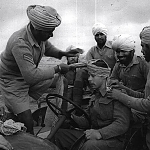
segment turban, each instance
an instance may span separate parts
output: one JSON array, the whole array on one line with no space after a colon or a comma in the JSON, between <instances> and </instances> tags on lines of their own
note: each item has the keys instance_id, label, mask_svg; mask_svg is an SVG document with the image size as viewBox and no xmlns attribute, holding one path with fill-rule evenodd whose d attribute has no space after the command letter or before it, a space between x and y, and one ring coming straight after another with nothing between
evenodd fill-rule
<instances>
[{"instance_id":1,"label":"turban","mask_svg":"<svg viewBox=\"0 0 150 150\"><path fill-rule=\"evenodd\" d=\"M150 44L150 26L146 26L148 27L144 27L140 34L141 43L142 42L146 44Z\"/></svg>"},{"instance_id":2,"label":"turban","mask_svg":"<svg viewBox=\"0 0 150 150\"><path fill-rule=\"evenodd\" d=\"M107 77L111 74L110 73L111 70L108 65L104 60L98 59L94 59L90 60L87 64L87 66L89 74L96 76L103 76Z\"/></svg>"},{"instance_id":3,"label":"turban","mask_svg":"<svg viewBox=\"0 0 150 150\"><path fill-rule=\"evenodd\" d=\"M36 5L32 5L27 8L27 15L32 24L34 28L39 30L48 31L53 28L59 26L61 22L61 18L55 9L49 6L42 6Z\"/></svg>"},{"instance_id":4,"label":"turban","mask_svg":"<svg viewBox=\"0 0 150 150\"><path fill-rule=\"evenodd\" d=\"M112 42L112 49L115 50L119 49L125 51L133 51L131 50L135 49L135 42L132 37L132 36L125 34L121 34L123 35L119 35L115 36Z\"/></svg>"},{"instance_id":5,"label":"turban","mask_svg":"<svg viewBox=\"0 0 150 150\"><path fill-rule=\"evenodd\" d=\"M93 25L95 26L92 27L92 32L94 36L99 32L100 32L106 35L107 37L107 32L108 32L106 27L104 27L106 26L100 23L97 23Z\"/></svg>"}]
</instances>

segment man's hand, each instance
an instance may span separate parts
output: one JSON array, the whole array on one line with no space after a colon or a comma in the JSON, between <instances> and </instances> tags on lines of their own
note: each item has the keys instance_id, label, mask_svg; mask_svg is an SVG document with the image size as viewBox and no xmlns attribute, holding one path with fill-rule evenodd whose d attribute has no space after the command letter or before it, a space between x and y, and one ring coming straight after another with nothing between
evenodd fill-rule
<instances>
[{"instance_id":1,"label":"man's hand","mask_svg":"<svg viewBox=\"0 0 150 150\"><path fill-rule=\"evenodd\" d=\"M77 49L73 49L70 51L66 52L66 57L75 57L77 53L78 55L79 51L79 48L75 48Z\"/></svg>"},{"instance_id":2,"label":"man's hand","mask_svg":"<svg viewBox=\"0 0 150 150\"><path fill-rule=\"evenodd\" d=\"M58 73L65 74L69 71L70 67L69 65L62 63L54 67L55 73Z\"/></svg>"},{"instance_id":3,"label":"man's hand","mask_svg":"<svg viewBox=\"0 0 150 150\"><path fill-rule=\"evenodd\" d=\"M13 150L13 148L11 144L1 135L0 136L0 148L1 148L5 150Z\"/></svg>"},{"instance_id":4,"label":"man's hand","mask_svg":"<svg viewBox=\"0 0 150 150\"><path fill-rule=\"evenodd\" d=\"M102 138L102 137L99 131L94 129L90 129L88 130L87 130L84 132L87 139L90 140L94 139L98 140Z\"/></svg>"},{"instance_id":5,"label":"man's hand","mask_svg":"<svg viewBox=\"0 0 150 150\"><path fill-rule=\"evenodd\" d=\"M62 63L60 65L59 63L60 71L61 74L66 74L69 70L69 65Z\"/></svg>"},{"instance_id":6,"label":"man's hand","mask_svg":"<svg viewBox=\"0 0 150 150\"><path fill-rule=\"evenodd\" d=\"M117 82L119 83L113 84L110 86L112 89L114 88L117 89L126 89L122 82Z\"/></svg>"},{"instance_id":7,"label":"man's hand","mask_svg":"<svg viewBox=\"0 0 150 150\"><path fill-rule=\"evenodd\" d=\"M108 83L108 87L112 88L111 89L115 88L116 89L125 89L126 91L126 86L124 86L122 82L120 82L116 79L111 79Z\"/></svg>"},{"instance_id":8,"label":"man's hand","mask_svg":"<svg viewBox=\"0 0 150 150\"><path fill-rule=\"evenodd\" d=\"M114 100L119 100L119 98L122 92L119 90L115 89L111 89L111 90L107 92L107 98L116 99Z\"/></svg>"}]
</instances>

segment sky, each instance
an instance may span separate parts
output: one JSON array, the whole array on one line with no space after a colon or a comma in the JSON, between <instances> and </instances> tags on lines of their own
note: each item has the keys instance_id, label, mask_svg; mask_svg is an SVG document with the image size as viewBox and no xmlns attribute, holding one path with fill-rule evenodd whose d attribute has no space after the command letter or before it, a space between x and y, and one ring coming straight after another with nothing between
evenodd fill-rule
<instances>
[{"instance_id":1,"label":"sky","mask_svg":"<svg viewBox=\"0 0 150 150\"><path fill-rule=\"evenodd\" d=\"M68 46L73 45L80 48L84 49L85 53L93 46L96 45L94 38L92 34L92 27L95 23L99 22L103 24L107 27L108 31L108 40L112 40L115 35L122 34L129 34L133 36L136 42L136 54L141 55L141 48L140 43L139 34L143 27L150 25L150 0L0 0L0 54L4 50L8 40L12 33L27 25L29 20L26 14L26 10L29 5L46 5L55 8L60 15L62 19L61 25L56 28L54 32L54 36L48 40L58 48L65 51Z\"/></svg>"}]
</instances>

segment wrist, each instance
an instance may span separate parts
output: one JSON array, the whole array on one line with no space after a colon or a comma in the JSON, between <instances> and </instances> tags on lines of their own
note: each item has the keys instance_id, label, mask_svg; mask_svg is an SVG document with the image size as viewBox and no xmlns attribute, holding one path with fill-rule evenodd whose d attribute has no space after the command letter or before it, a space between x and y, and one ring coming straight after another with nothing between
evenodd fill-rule
<instances>
[{"instance_id":1,"label":"wrist","mask_svg":"<svg viewBox=\"0 0 150 150\"><path fill-rule=\"evenodd\" d=\"M67 52L63 51L60 51L60 55L61 57L66 56L67 56Z\"/></svg>"},{"instance_id":2,"label":"wrist","mask_svg":"<svg viewBox=\"0 0 150 150\"><path fill-rule=\"evenodd\" d=\"M98 135L98 139L99 141L102 137L100 131Z\"/></svg>"},{"instance_id":3,"label":"wrist","mask_svg":"<svg viewBox=\"0 0 150 150\"><path fill-rule=\"evenodd\" d=\"M55 73L57 73L61 71L61 67L58 65L54 67Z\"/></svg>"}]
</instances>

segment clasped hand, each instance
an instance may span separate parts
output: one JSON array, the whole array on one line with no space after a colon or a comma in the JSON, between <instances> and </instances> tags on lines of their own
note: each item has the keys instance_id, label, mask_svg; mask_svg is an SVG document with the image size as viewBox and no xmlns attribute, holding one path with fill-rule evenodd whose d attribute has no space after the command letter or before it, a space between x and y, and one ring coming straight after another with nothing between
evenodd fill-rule
<instances>
[{"instance_id":1,"label":"clasped hand","mask_svg":"<svg viewBox=\"0 0 150 150\"><path fill-rule=\"evenodd\" d=\"M102 137L99 131L94 129L90 129L85 131L84 132L87 139L88 140L96 139L97 140L101 139Z\"/></svg>"},{"instance_id":2,"label":"clasped hand","mask_svg":"<svg viewBox=\"0 0 150 150\"><path fill-rule=\"evenodd\" d=\"M73 49L73 50L66 52L66 57L75 57L77 53L79 53L78 49Z\"/></svg>"},{"instance_id":3,"label":"clasped hand","mask_svg":"<svg viewBox=\"0 0 150 150\"><path fill-rule=\"evenodd\" d=\"M123 89L127 88L122 84L122 82L117 81L119 80L112 80L109 86L110 86L111 90L107 91L107 98L116 99L117 101L121 92L120 90Z\"/></svg>"}]
</instances>

